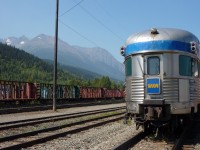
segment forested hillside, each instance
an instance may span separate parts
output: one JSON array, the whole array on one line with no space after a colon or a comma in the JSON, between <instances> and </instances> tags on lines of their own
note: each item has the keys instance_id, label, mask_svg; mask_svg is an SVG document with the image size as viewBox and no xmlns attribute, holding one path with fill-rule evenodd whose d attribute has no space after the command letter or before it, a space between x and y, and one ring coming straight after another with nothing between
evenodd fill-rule
<instances>
[{"instance_id":1,"label":"forested hillside","mask_svg":"<svg viewBox=\"0 0 200 150\"><path fill-rule=\"evenodd\" d=\"M58 61L60 64L70 66L76 68L77 68L77 70L83 69L82 70L90 71L90 73L94 73L98 74L102 76L108 76L111 78L119 81L124 80L124 65L118 61L106 50L102 48L98 47L93 47L89 48L71 45L64 41L60 39L58 39ZM10 37L4 38L3 43L7 43L7 45L11 45L16 47L17 48L22 49L26 52L35 56L36 56L41 59L54 60L54 37L52 36L47 35L43 34L38 34L40 35L33 37L35 38L30 39L24 36L23 36L19 38L15 37ZM83 73L85 72L80 71Z\"/></svg>"},{"instance_id":2,"label":"forested hillside","mask_svg":"<svg viewBox=\"0 0 200 150\"><path fill-rule=\"evenodd\" d=\"M7 46L6 44L0 44L0 79L7 80L25 81L36 82L44 82L48 83L52 82L53 78L53 65L51 65L32 55L27 53L22 50L19 50L11 46ZM67 79L76 78L78 77L73 76L66 72L61 71L63 70L58 70L58 81L63 83L67 81Z\"/></svg>"},{"instance_id":3,"label":"forested hillside","mask_svg":"<svg viewBox=\"0 0 200 150\"><path fill-rule=\"evenodd\" d=\"M0 80L22 81L37 82L48 83L52 83L53 79L53 65L42 60L22 50L17 49L17 48L0 43ZM85 86L106 87L111 88L115 88L117 87L122 88L122 83L117 84L109 79L109 77L104 77L93 79L86 79L76 74L73 74L68 71L64 71L58 67L58 84L80 85Z\"/></svg>"}]
</instances>

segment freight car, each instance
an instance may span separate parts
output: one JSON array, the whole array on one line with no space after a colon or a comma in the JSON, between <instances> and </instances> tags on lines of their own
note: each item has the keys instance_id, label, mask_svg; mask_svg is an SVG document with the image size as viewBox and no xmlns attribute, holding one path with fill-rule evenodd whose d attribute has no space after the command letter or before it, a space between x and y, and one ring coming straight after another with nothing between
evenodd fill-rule
<instances>
[{"instance_id":1,"label":"freight car","mask_svg":"<svg viewBox=\"0 0 200 150\"><path fill-rule=\"evenodd\" d=\"M79 93L80 91L78 87L77 86L63 85L57 85L57 99L75 99L79 98ZM53 95L53 84L37 83L37 87L35 88L37 89L36 96L37 94L37 99L43 100L48 99L52 99Z\"/></svg>"},{"instance_id":2,"label":"freight car","mask_svg":"<svg viewBox=\"0 0 200 150\"><path fill-rule=\"evenodd\" d=\"M27 99L32 100L37 99L36 94L35 94L37 89L36 86L37 85L30 82L22 82L10 81L6 81L0 80L0 100L16 100Z\"/></svg>"},{"instance_id":3,"label":"freight car","mask_svg":"<svg viewBox=\"0 0 200 150\"><path fill-rule=\"evenodd\" d=\"M53 86L52 84L38 83L25 82L9 81L0 80L0 100L1 102L6 101L14 101L18 100L22 101L29 100L40 100L44 101L47 100L52 99L53 91ZM112 98L116 99L123 98L124 94L123 90L115 89L111 89L92 87L86 87L66 85L57 85L57 99L60 100L75 100L96 99L112 99Z\"/></svg>"},{"instance_id":4,"label":"freight car","mask_svg":"<svg viewBox=\"0 0 200 150\"><path fill-rule=\"evenodd\" d=\"M95 98L98 99L110 99L114 98L117 99L124 98L124 90L114 89L101 88L93 87L80 87L80 98L83 99Z\"/></svg>"},{"instance_id":5,"label":"freight car","mask_svg":"<svg viewBox=\"0 0 200 150\"><path fill-rule=\"evenodd\" d=\"M127 109L126 118L134 118L137 127L142 126L144 130L151 128L158 128L167 124L173 130L184 125L184 122L191 116L199 111L198 107L200 103L200 77L199 42L198 38L190 32L184 30L169 28L158 28L160 29L153 28L153 29L144 31L131 35L127 40L125 46L121 47L120 51L125 58L125 63L126 85L125 90L126 94L125 98Z\"/></svg>"},{"instance_id":6,"label":"freight car","mask_svg":"<svg viewBox=\"0 0 200 150\"><path fill-rule=\"evenodd\" d=\"M80 98L85 99L95 98L98 99L104 98L103 88L102 90L102 88L90 87L80 87Z\"/></svg>"}]
</instances>

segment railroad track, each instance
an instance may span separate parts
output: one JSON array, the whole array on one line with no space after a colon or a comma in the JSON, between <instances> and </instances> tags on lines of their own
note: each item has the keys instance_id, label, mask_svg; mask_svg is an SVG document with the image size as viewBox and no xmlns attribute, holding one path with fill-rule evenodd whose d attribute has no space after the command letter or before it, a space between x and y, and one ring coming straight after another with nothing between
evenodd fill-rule
<instances>
[{"instance_id":1,"label":"railroad track","mask_svg":"<svg viewBox=\"0 0 200 150\"><path fill-rule=\"evenodd\" d=\"M5 149L3 150L10 149L18 149L31 146L39 143L43 143L50 140L60 137L86 130L112 122L120 120L124 118L124 111L121 110L125 108L123 107L119 107L115 109L108 109L96 111L92 111L82 114L71 114L71 116L59 116L59 119L53 118L49 118L45 117L45 121L59 121L62 117L65 118L64 122L58 124L60 125L54 125L49 127L37 128L36 130L32 131L29 130L22 133L19 132L20 128L25 128L28 122L29 127L30 125L34 126L39 124L39 125L44 122L42 119L37 121L32 119L19 121L14 123L15 122L9 123L9 128L5 128L5 124L1 124L2 128L1 129L1 134L5 129L7 133L8 132L13 130L17 130L19 131L15 134L9 135L10 136L5 136L0 138L0 149ZM70 121L66 123L66 119L74 118L70 120L75 120L75 118L86 116L87 114L87 117L74 121L70 122ZM18 125L21 124L22 126ZM100 113L102 114L97 114ZM33 124L32 123L33 120Z\"/></svg>"},{"instance_id":2,"label":"railroad track","mask_svg":"<svg viewBox=\"0 0 200 150\"><path fill-rule=\"evenodd\" d=\"M199 129L200 123L199 121L197 124L193 125L189 124L186 126L185 127L178 138L173 137L169 137L164 140L153 138L152 137L152 133L148 132L144 132L142 131L137 134L134 136L121 143L112 149L115 150L134 149L135 149L139 148L136 146L137 144L142 145L146 144L150 146L150 145L154 145L153 147L156 149L176 150L194 150L195 148L194 144L195 145L199 142L200 138L199 139L200 133ZM149 149L149 147L145 147L144 145L143 149ZM148 140L141 141L147 137ZM197 139L198 137L198 141ZM149 135L151 136L148 136ZM149 142L146 142L147 141ZM140 143L141 142L143 143ZM152 147L151 148L152 150Z\"/></svg>"},{"instance_id":3,"label":"railroad track","mask_svg":"<svg viewBox=\"0 0 200 150\"><path fill-rule=\"evenodd\" d=\"M101 113L105 113L107 112L121 110L125 109L124 105L123 107L118 107L106 109L103 109L91 111L82 112L67 114L57 115L55 116L43 117L31 119L21 120L8 122L0 123L0 131L2 130L6 130L12 128L22 127L24 126L33 125L46 122L51 121L57 121L61 120L74 118L81 117L88 115L93 115Z\"/></svg>"},{"instance_id":4,"label":"railroad track","mask_svg":"<svg viewBox=\"0 0 200 150\"><path fill-rule=\"evenodd\" d=\"M178 142L178 139L175 143L175 141L168 141L158 140L152 139L152 133L148 132L144 132L142 131L124 141L112 149L115 150L120 150L137 149L150 150L148 149L169 150L180 150L179 148L174 145ZM147 146L144 145L149 145ZM151 147L147 147L149 146L150 146ZM141 146L143 147L140 147Z\"/></svg>"},{"instance_id":5,"label":"railroad track","mask_svg":"<svg viewBox=\"0 0 200 150\"><path fill-rule=\"evenodd\" d=\"M199 129L200 125L200 121L198 120L199 121L194 121L186 127L184 131L180 137L177 141L175 147L174 145L173 150L178 150L180 149L185 150L192 150L196 149L195 146L195 145L199 143L200 139L200 131Z\"/></svg>"},{"instance_id":6,"label":"railroad track","mask_svg":"<svg viewBox=\"0 0 200 150\"><path fill-rule=\"evenodd\" d=\"M23 107L7 108L0 108L0 114L6 114L15 113L28 112L35 111L48 110L52 109L52 105L45 105L43 106L39 106ZM68 104L57 105L57 109L67 108L80 107L89 106L102 105L113 104L124 103L123 99L118 101L114 102L99 102L101 103L96 102L92 102L80 103L82 102L78 103L70 103L72 104L68 103Z\"/></svg>"},{"instance_id":7,"label":"railroad track","mask_svg":"<svg viewBox=\"0 0 200 150\"><path fill-rule=\"evenodd\" d=\"M131 148L147 136L149 133L141 131L142 132L140 132L134 136L121 143L112 149L115 150L127 150Z\"/></svg>"}]
</instances>

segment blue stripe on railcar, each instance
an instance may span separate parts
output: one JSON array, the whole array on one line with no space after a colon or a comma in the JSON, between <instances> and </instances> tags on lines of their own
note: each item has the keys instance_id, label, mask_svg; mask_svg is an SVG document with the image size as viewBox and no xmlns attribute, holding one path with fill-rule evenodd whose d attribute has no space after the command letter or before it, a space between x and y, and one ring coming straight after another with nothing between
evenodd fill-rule
<instances>
[{"instance_id":1,"label":"blue stripe on railcar","mask_svg":"<svg viewBox=\"0 0 200 150\"><path fill-rule=\"evenodd\" d=\"M130 55L130 54L146 50L177 50L181 51L188 52L192 53L190 46L190 43L180 42L181 41L165 40L158 40L160 41L156 41L140 42L127 45L125 53L125 56Z\"/></svg>"}]
</instances>

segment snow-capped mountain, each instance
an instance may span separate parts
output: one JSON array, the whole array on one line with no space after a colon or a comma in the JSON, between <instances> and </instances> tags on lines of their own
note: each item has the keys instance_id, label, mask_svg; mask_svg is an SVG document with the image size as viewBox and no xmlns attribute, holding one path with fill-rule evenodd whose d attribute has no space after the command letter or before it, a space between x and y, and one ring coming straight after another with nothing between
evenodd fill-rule
<instances>
[{"instance_id":1,"label":"snow-capped mountain","mask_svg":"<svg viewBox=\"0 0 200 150\"><path fill-rule=\"evenodd\" d=\"M26 37L24 36L20 37L21 38L11 37L2 39L2 42L7 44L8 45L13 45L18 47L19 46L24 44L28 41L30 40Z\"/></svg>"},{"instance_id":2,"label":"snow-capped mountain","mask_svg":"<svg viewBox=\"0 0 200 150\"><path fill-rule=\"evenodd\" d=\"M99 47L90 48L86 48L77 46L72 46L65 42L59 39L58 44L58 63L66 65L76 67L88 70L105 76L105 75L118 80L124 80L124 68L123 64L118 61L106 50ZM45 35L46 34L41 34L31 39L26 38L28 37L23 36L19 38L13 37L6 38L2 39L3 43L7 43L8 45L12 45L23 50L32 54L42 59L49 59L53 60L54 58L54 37Z\"/></svg>"}]
</instances>

